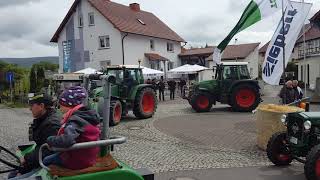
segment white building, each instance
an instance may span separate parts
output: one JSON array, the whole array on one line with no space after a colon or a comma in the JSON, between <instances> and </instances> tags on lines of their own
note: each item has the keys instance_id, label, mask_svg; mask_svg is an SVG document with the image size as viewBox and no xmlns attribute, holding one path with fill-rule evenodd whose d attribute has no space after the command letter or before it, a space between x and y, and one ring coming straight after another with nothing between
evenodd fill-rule
<instances>
[{"instance_id":1,"label":"white building","mask_svg":"<svg viewBox=\"0 0 320 180\"><path fill-rule=\"evenodd\" d=\"M222 60L224 62L248 62L248 69L252 78L256 78L258 77L259 69L259 44L261 43L251 43L247 44L229 45L228 45L224 51L223 53ZM181 64L196 64L208 67L208 68L212 68L214 65L212 54L213 54L214 47L209 47L205 48L200 48L184 49L182 53L178 55L180 56Z\"/></svg>"},{"instance_id":2,"label":"white building","mask_svg":"<svg viewBox=\"0 0 320 180\"><path fill-rule=\"evenodd\" d=\"M185 41L152 13L140 10L140 5L134 2L128 6L123 5L107 0L75 0L72 6L54 35L50 41L58 43L60 72L72 72L89 67L97 69L100 69L108 65L129 64L137 64L141 59L141 65L155 69L164 71L180 65L178 55L181 51L181 43Z\"/></svg>"}]
</instances>

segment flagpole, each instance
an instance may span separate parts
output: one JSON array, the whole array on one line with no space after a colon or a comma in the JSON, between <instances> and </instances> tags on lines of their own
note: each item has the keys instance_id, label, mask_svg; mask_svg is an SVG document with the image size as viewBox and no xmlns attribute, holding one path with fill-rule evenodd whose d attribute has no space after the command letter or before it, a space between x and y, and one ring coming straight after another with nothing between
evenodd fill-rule
<instances>
[{"instance_id":1,"label":"flagpole","mask_svg":"<svg viewBox=\"0 0 320 180\"><path fill-rule=\"evenodd\" d=\"M306 55L306 44L305 29L305 23L303 26L303 40L304 56L304 63L303 63L304 65L302 66L306 67L302 69L304 69L304 79L302 79L304 82L305 89L304 87L305 94L304 92L305 97L307 97L307 82L306 84L307 76L306 78L307 74L306 72L307 70ZM302 4L303 10L304 12L304 0L302 0Z\"/></svg>"},{"instance_id":2,"label":"flagpole","mask_svg":"<svg viewBox=\"0 0 320 180\"><path fill-rule=\"evenodd\" d=\"M283 95L284 100L284 104L286 104L286 81L285 66L285 44L284 42L283 44L283 76L284 86L283 84L284 90L284 97ZM285 24L284 22L285 18L284 20L285 14L284 4L283 0L282 1L282 27L284 30ZM283 32L283 36L284 40L283 41L285 42L285 35Z\"/></svg>"}]
</instances>

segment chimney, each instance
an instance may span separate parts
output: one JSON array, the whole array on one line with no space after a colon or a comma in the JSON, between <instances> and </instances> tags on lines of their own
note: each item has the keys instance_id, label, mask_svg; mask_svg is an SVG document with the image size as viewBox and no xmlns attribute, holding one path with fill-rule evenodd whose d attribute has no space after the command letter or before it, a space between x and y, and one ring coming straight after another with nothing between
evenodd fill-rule
<instances>
[{"instance_id":1,"label":"chimney","mask_svg":"<svg viewBox=\"0 0 320 180\"><path fill-rule=\"evenodd\" d=\"M131 10L138 12L140 11L140 5L137 3L131 3L129 6Z\"/></svg>"}]
</instances>

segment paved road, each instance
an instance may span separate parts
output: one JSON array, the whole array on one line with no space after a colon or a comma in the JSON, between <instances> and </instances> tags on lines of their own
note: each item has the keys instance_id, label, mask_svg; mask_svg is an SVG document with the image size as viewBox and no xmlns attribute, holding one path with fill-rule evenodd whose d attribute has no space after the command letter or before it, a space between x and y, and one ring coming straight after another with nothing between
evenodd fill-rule
<instances>
[{"instance_id":1,"label":"paved road","mask_svg":"<svg viewBox=\"0 0 320 180\"><path fill-rule=\"evenodd\" d=\"M213 169L197 170L187 171L171 172L156 174L155 179L158 180L304 180L305 178L303 172L303 167L299 166L295 166L285 167L280 168L271 166L267 166L265 167L249 167L243 168Z\"/></svg>"},{"instance_id":2,"label":"paved road","mask_svg":"<svg viewBox=\"0 0 320 180\"><path fill-rule=\"evenodd\" d=\"M218 179L227 179L222 177L232 174L236 177L247 177L247 179L254 179L258 177L267 179L272 176L263 175L269 173L278 175L287 179L286 172L296 172L301 174L302 167L297 166L293 168L277 170L264 169L263 167L267 167L271 165L264 152L255 147L255 117L250 113L239 113L231 112L227 106L221 105L215 106L210 113L198 114L194 113L190 106L185 100L178 99L174 101L160 102L157 112L153 118L145 120L137 120L132 115L128 117L118 126L111 129L111 135L121 135L129 138L126 144L116 146L116 151L112 153L115 157L122 160L134 168L147 167L157 174L156 178L160 180L165 180L173 177L186 176L194 177L193 174L197 174L195 178L202 179L213 177L217 174ZM19 144L27 142L27 124L32 120L30 112L26 109L4 109L0 107L0 144L14 149ZM268 87L264 97L265 103L277 103L276 95L278 90ZM319 105L313 105L311 109L319 111ZM297 176L292 173L287 173L294 178ZM250 174L251 170L254 176L245 176Z\"/></svg>"}]
</instances>

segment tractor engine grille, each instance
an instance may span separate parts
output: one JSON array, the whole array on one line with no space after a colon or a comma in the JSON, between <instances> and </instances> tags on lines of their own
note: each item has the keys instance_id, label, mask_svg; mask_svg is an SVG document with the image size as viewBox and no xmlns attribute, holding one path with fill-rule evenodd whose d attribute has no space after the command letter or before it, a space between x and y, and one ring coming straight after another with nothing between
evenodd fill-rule
<instances>
[{"instance_id":1,"label":"tractor engine grille","mask_svg":"<svg viewBox=\"0 0 320 180\"><path fill-rule=\"evenodd\" d=\"M294 118L293 120L293 118L288 121L287 130L288 128L288 133L289 137L293 137L297 138L301 140L303 135L304 127L304 123L303 119Z\"/></svg>"}]
</instances>

